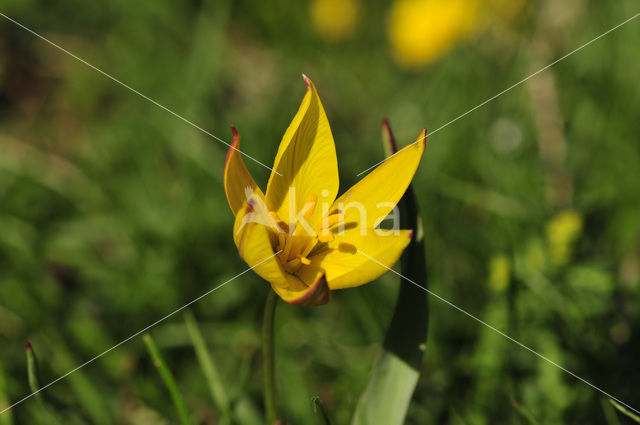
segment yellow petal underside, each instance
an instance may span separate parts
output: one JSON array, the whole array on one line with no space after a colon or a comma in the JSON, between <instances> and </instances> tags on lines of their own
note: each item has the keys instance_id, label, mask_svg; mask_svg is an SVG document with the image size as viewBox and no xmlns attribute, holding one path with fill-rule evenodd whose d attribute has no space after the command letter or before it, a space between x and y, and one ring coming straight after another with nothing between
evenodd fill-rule
<instances>
[{"instance_id":1,"label":"yellow petal underside","mask_svg":"<svg viewBox=\"0 0 640 425\"><path fill-rule=\"evenodd\" d=\"M394 154L376 168L337 199L330 210L341 209L345 216L345 228L352 228L356 232L362 224L364 230L376 227L391 211L406 191L417 169L424 151L425 141L425 130L423 130L418 137L417 141ZM366 223L360 223L363 219ZM358 226L353 226L354 222Z\"/></svg>"},{"instance_id":2,"label":"yellow petal underside","mask_svg":"<svg viewBox=\"0 0 640 425\"><path fill-rule=\"evenodd\" d=\"M305 77L308 88L299 109L281 141L274 163L273 169L282 175L272 172L268 184L266 195L267 203L272 211L276 212L280 218L286 222L290 222L290 208L289 187L295 188L295 214L302 210L310 196L316 196L318 205L330 205L337 195L339 183L337 162L334 142L326 115L313 83ZM308 219L310 225L317 223L322 214L322 208L318 207Z\"/></svg>"},{"instance_id":3,"label":"yellow petal underside","mask_svg":"<svg viewBox=\"0 0 640 425\"><path fill-rule=\"evenodd\" d=\"M285 272L272 247L272 233L263 223L264 217L252 217L251 214L260 214L259 209L254 209L246 201L238 211L234 225L234 239L240 255L243 259L257 274L270 283L274 291L285 301L291 304L316 305L323 304L329 301L329 291L323 271L317 268L307 270L303 277L305 281L296 276Z\"/></svg>"},{"instance_id":4,"label":"yellow petal underside","mask_svg":"<svg viewBox=\"0 0 640 425\"><path fill-rule=\"evenodd\" d=\"M337 240L329 244L329 249L311 257L311 265L317 266L324 269L329 286L331 290L360 286L378 278L394 265L412 238L412 230L400 230L397 234L381 235L370 228L364 236L357 233L352 233L349 238L343 238L339 241Z\"/></svg>"},{"instance_id":5,"label":"yellow petal underside","mask_svg":"<svg viewBox=\"0 0 640 425\"><path fill-rule=\"evenodd\" d=\"M226 157L223 182L227 199L230 207L235 216L242 205L247 199L247 189L264 199L264 195L253 179L245 165L242 155L239 151L239 136L235 128L232 128L233 136L233 140Z\"/></svg>"}]
</instances>

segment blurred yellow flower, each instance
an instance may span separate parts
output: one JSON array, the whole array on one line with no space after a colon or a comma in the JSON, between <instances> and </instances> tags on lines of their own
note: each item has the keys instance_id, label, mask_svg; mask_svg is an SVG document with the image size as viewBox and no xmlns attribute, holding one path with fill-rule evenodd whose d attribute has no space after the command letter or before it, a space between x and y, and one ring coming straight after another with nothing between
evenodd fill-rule
<instances>
[{"instance_id":1,"label":"blurred yellow flower","mask_svg":"<svg viewBox=\"0 0 640 425\"><path fill-rule=\"evenodd\" d=\"M579 234L582 228L583 221L582 217L578 211L570 209L557 214L547 223L546 230L546 236L549 247L551 259L555 265L563 265L569 260L571 244Z\"/></svg>"},{"instance_id":2,"label":"blurred yellow flower","mask_svg":"<svg viewBox=\"0 0 640 425\"><path fill-rule=\"evenodd\" d=\"M393 57L400 65L410 68L420 67L430 63L439 57L453 45L457 40L471 31L476 20L476 0L396 0L392 6L389 17L388 28L391 50Z\"/></svg>"},{"instance_id":3,"label":"blurred yellow flower","mask_svg":"<svg viewBox=\"0 0 640 425\"><path fill-rule=\"evenodd\" d=\"M310 10L311 22L314 29L320 36L329 41L340 41L349 37L355 29L359 18L360 5L358 0L312 0L310 4Z\"/></svg>"},{"instance_id":4,"label":"blurred yellow flower","mask_svg":"<svg viewBox=\"0 0 640 425\"><path fill-rule=\"evenodd\" d=\"M509 259L503 254L494 256L490 261L489 266L489 275L488 282L491 289L497 292L504 290L509 284L511 273L511 264Z\"/></svg>"},{"instance_id":5,"label":"blurred yellow flower","mask_svg":"<svg viewBox=\"0 0 640 425\"><path fill-rule=\"evenodd\" d=\"M465 37L484 28L497 20L511 21L525 4L524 0L395 0L390 10L388 22L388 33L391 52L394 59L399 65L408 68L419 68L430 64L449 50L456 42Z\"/></svg>"}]
</instances>

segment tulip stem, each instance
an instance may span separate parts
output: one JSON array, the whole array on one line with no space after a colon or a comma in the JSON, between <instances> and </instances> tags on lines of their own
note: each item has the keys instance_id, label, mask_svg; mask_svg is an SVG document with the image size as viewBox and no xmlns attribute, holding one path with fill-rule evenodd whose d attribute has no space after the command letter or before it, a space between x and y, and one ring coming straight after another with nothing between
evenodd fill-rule
<instances>
[{"instance_id":1,"label":"tulip stem","mask_svg":"<svg viewBox=\"0 0 640 425\"><path fill-rule=\"evenodd\" d=\"M267 423L272 425L278 418L276 399L276 393L274 373L275 366L274 357L274 324L275 310L278 298L277 294L270 288L267 298L265 306L263 324L263 344L262 348L263 362L264 394L264 401Z\"/></svg>"}]
</instances>

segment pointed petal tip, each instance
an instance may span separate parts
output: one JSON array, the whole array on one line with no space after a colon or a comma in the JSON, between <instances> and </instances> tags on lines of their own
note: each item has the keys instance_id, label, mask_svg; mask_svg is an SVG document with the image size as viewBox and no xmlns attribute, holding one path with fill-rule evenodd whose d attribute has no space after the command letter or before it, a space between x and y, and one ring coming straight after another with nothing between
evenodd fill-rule
<instances>
[{"instance_id":1,"label":"pointed petal tip","mask_svg":"<svg viewBox=\"0 0 640 425\"><path fill-rule=\"evenodd\" d=\"M240 138L236 128L233 126L231 126L231 131L233 135L233 139L230 145L226 155L224 167L224 175L226 175L226 171L228 166L231 155L232 154L234 150L238 150L239 140Z\"/></svg>"},{"instance_id":2,"label":"pointed petal tip","mask_svg":"<svg viewBox=\"0 0 640 425\"><path fill-rule=\"evenodd\" d=\"M385 146L387 155L394 155L398 150L397 144L388 119L384 117L382 124L383 138L383 142Z\"/></svg>"},{"instance_id":3,"label":"pointed petal tip","mask_svg":"<svg viewBox=\"0 0 640 425\"><path fill-rule=\"evenodd\" d=\"M25 345L25 349L28 351L32 351L33 349L32 344L30 342L26 342Z\"/></svg>"},{"instance_id":4,"label":"pointed petal tip","mask_svg":"<svg viewBox=\"0 0 640 425\"><path fill-rule=\"evenodd\" d=\"M412 229L410 229L408 235L408 239L411 240L413 238L414 230Z\"/></svg>"},{"instance_id":5,"label":"pointed petal tip","mask_svg":"<svg viewBox=\"0 0 640 425\"><path fill-rule=\"evenodd\" d=\"M310 79L303 73L302 76L304 81L307 86L307 87L311 87L312 83Z\"/></svg>"}]
</instances>

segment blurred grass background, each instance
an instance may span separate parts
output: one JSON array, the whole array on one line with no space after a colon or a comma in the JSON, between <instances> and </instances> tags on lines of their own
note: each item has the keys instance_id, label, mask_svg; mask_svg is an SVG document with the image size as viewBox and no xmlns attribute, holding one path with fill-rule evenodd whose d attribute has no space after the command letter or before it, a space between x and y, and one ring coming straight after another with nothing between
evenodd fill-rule
<instances>
[{"instance_id":1,"label":"blurred grass background","mask_svg":"<svg viewBox=\"0 0 640 425\"><path fill-rule=\"evenodd\" d=\"M401 142L411 142L423 127L435 129L639 11L637 2L465 0L439 4L437 0L269 2L195 0L170 2L4 0L1 11L225 140L230 140L229 125L237 126L243 138L243 151L269 165L304 92L303 72L315 81L332 126L338 152L342 191L360 178L355 175L383 158L379 123L387 116ZM221 183L226 147L2 18L0 36L0 407L29 394L23 343L32 341L42 364L42 381L47 383L246 268L236 254L231 235L232 219ZM640 83L640 21L634 21L430 137L422 165L414 182L424 216L430 289L637 408L639 406L640 306L637 295L640 272ZM617 424L599 393L433 298L426 358L407 423L479 424L545 423ZM315 309L280 305L277 315L277 370L284 412L290 423L319 423L311 408L311 397L320 396L337 424L348 423L388 323L395 300L398 280L390 275L356 290L335 292L331 304ZM240 424L261 423L260 323L267 287L256 275L246 274L197 303L193 309ZM178 417L139 337L46 391L71 406L77 417L68 423L174 424ZM179 314L151 330L197 424L217 424L219 418L182 318ZM44 423L32 398L0 417L1 424ZM255 179L265 187L269 170L247 160Z\"/></svg>"}]
</instances>

